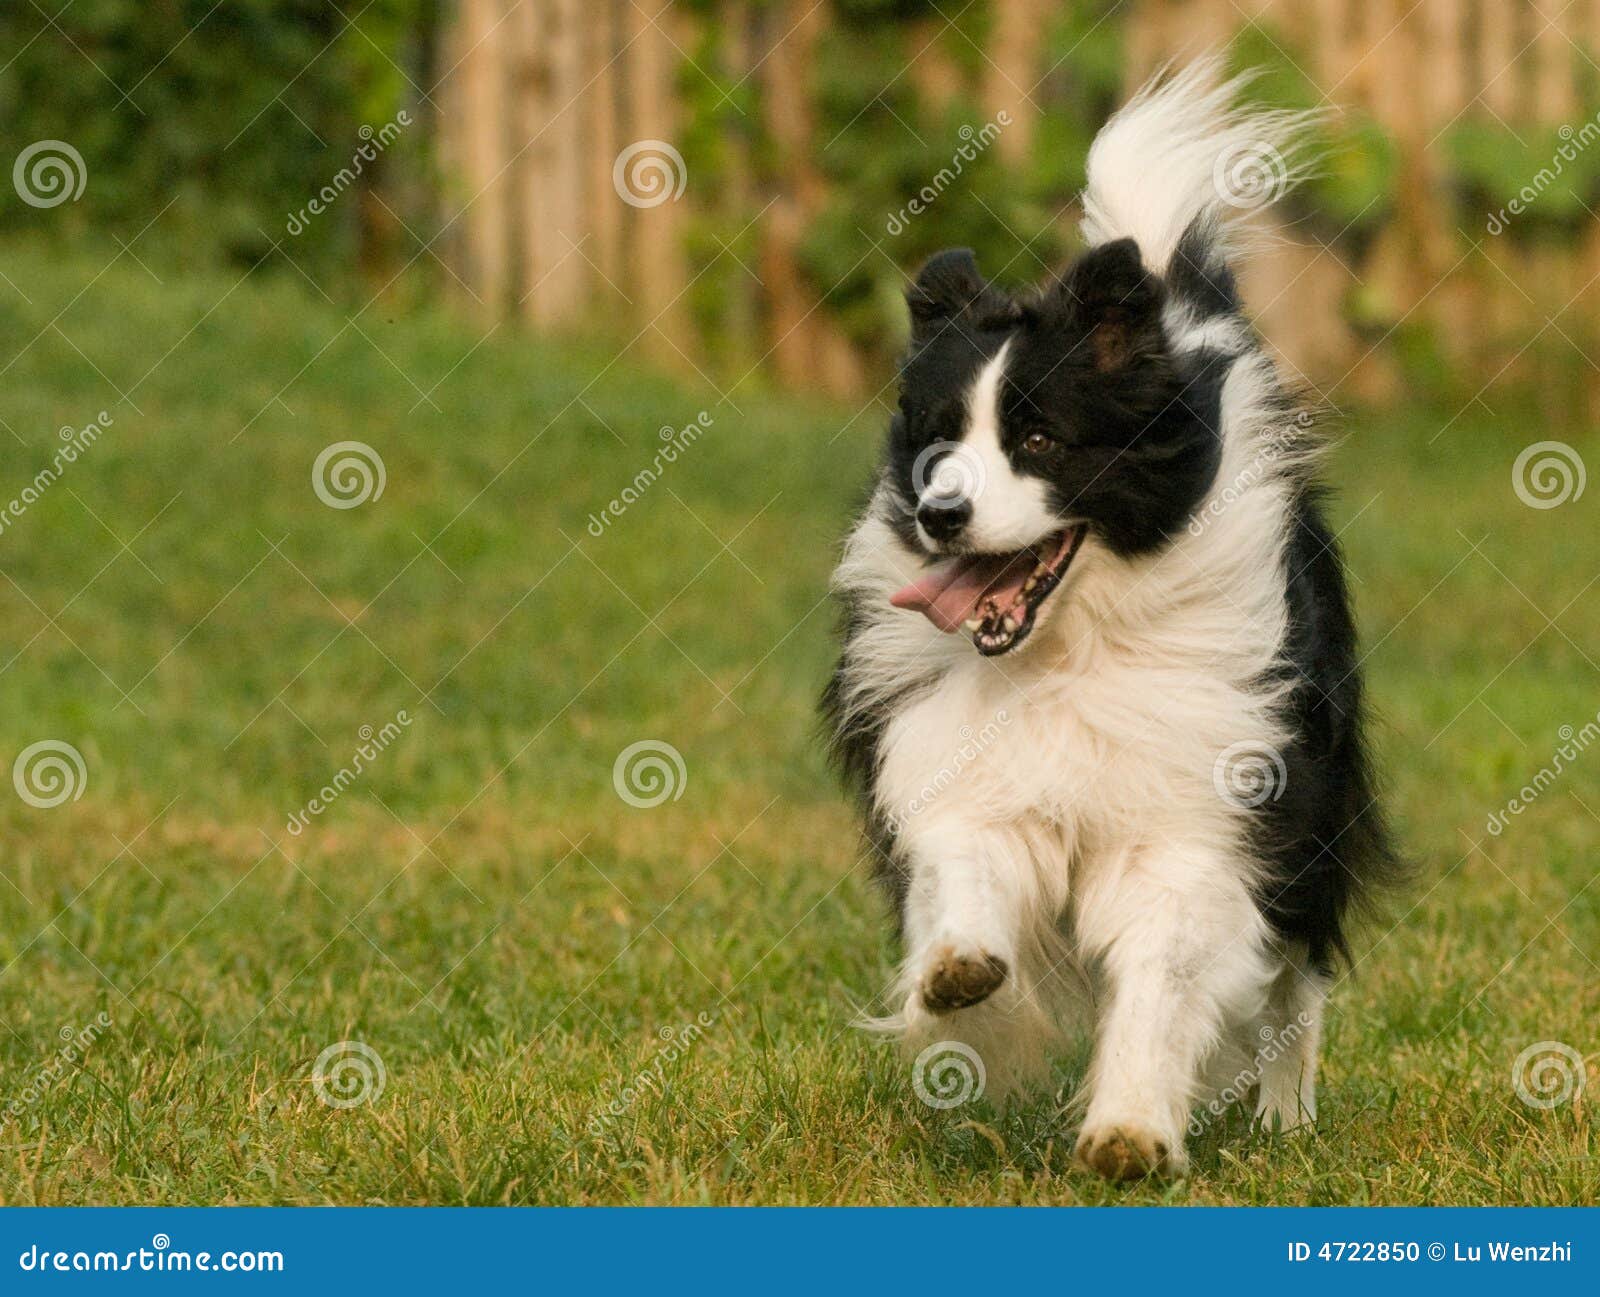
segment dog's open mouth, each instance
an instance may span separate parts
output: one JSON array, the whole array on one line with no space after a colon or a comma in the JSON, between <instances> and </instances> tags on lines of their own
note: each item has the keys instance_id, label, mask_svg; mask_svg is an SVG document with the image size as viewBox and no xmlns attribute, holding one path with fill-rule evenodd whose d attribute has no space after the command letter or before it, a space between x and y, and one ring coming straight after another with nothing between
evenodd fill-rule
<instances>
[{"instance_id":1,"label":"dog's open mouth","mask_svg":"<svg viewBox=\"0 0 1600 1297\"><path fill-rule=\"evenodd\" d=\"M1069 526L1031 547L1004 554L965 555L941 563L890 597L893 606L923 613L937 628L950 634L962 628L970 633L977 651L986 656L1005 654L1020 645L1031 633L1042 605L1059 585L1085 537L1086 524Z\"/></svg>"}]
</instances>

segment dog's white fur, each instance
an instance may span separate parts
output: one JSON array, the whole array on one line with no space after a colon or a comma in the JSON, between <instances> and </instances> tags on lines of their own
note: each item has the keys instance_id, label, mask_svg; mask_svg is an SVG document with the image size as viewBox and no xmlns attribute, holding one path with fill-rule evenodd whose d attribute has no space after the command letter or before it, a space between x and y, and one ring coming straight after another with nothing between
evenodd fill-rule
<instances>
[{"instance_id":1,"label":"dog's white fur","mask_svg":"<svg viewBox=\"0 0 1600 1297\"><path fill-rule=\"evenodd\" d=\"M1283 573L1291 488L1286 470L1305 442L1284 427L1273 366L1237 321L1197 323L1175 308L1164 319L1175 351L1219 345L1238 355L1222 389L1223 463L1198 525L1153 556L1124 561L1090 538L1018 653L981 658L965 635L940 635L926 619L890 608L889 596L922 568L887 525L883 487L848 542L834 581L868 620L854 641L841 699L846 716L899 699L882 740L875 796L910 870L905 960L886 1025L919 1044L948 1037L977 1048L998 1091L1039 1064L1089 989L1097 1028L1079 1151L1118 1138L1156 1165L1181 1172L1189 1112L1224 1076L1259 1080L1258 1117L1284 1129L1314 1117L1315 1048L1324 987L1273 935L1254 904L1245 811L1218 792L1213 767L1230 744L1274 752L1287 741L1275 714L1282 695L1260 682L1279 658L1287 628ZM1136 97L1100 134L1089 156L1084 231L1093 243L1132 235L1152 269L1164 269L1183 230L1203 212L1225 221L1238 213L1217 202L1212 179L1219 155L1244 143L1267 143L1290 155L1295 118L1234 109L1236 88L1204 64ZM973 525L984 546L1026 545L1050 529L1035 482L1018 481L995 442L995 398L1004 352L976 380L964 439L985 467ZM940 1017L929 1014L917 992L935 962L948 955L1003 958L1011 973L990 1000ZM999 719L1005 735L968 762L955 754ZM1293 1023L1283 1050L1261 1050Z\"/></svg>"}]
</instances>

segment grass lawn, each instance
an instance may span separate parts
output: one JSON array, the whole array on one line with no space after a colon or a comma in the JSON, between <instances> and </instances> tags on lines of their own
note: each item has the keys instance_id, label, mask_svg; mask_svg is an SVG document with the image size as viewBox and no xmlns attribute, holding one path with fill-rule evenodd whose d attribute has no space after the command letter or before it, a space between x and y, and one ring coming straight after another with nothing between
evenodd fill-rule
<instances>
[{"instance_id":1,"label":"grass lawn","mask_svg":"<svg viewBox=\"0 0 1600 1297\"><path fill-rule=\"evenodd\" d=\"M912 1092L907 1061L849 1025L889 976L888 932L847 812L816 746L812 704L831 657L825 575L879 435L880 419L749 391L729 402L586 350L375 309L353 318L288 274L155 279L117 250L69 259L12 246L0 295L0 503L19 497L73 429L110 414L101 436L0 531L0 756L6 768L37 741L69 743L83 763L59 806L46 783L0 797L0 1198L9 1203L1571 1203L1597 1200L1596 1086L1545 1111L1517 1098L1512 1063L1538 1041L1600 1050L1600 753L1579 756L1497 837L1485 824L1600 709L1600 489L1548 511L1525 507L1512 491L1512 461L1527 442L1561 437L1600 459L1579 431L1518 423L1518 409L1353 418L1333 463L1396 819L1422 880L1358 945L1359 962L1330 1007L1321 1126L1314 1136L1255 1137L1235 1118L1202 1136L1186 1183L1114 1189L1070 1170L1072 1132L1049 1094L1021 1108L930 1110ZM318 453L348 439L377 449L383 492L355 509L329 508L312 487ZM613 787L618 754L642 739L670 743L684 762L676 798L636 808ZM703 410L710 423L619 516L597 516ZM355 762L363 770L297 833L289 820ZM346 1063L319 1097L318 1055L352 1040ZM340 1088L382 1068L382 1091Z\"/></svg>"}]
</instances>

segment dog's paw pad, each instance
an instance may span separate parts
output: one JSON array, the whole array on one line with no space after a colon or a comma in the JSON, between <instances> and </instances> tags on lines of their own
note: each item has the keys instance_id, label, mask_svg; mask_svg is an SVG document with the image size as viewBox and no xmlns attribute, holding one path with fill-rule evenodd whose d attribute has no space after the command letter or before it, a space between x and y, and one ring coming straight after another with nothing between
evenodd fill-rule
<instances>
[{"instance_id":1,"label":"dog's paw pad","mask_svg":"<svg viewBox=\"0 0 1600 1297\"><path fill-rule=\"evenodd\" d=\"M924 1006L932 1013L941 1014L977 1004L988 998L1004 981L1009 971L1005 960L980 952L974 955L963 955L946 946L937 953L921 985L921 996Z\"/></svg>"},{"instance_id":2,"label":"dog's paw pad","mask_svg":"<svg viewBox=\"0 0 1600 1297\"><path fill-rule=\"evenodd\" d=\"M1129 1124L1083 1132L1078 1142L1075 1156L1079 1165L1111 1181L1132 1181L1155 1175L1174 1175L1181 1171L1181 1150L1176 1156L1168 1143L1151 1132Z\"/></svg>"}]
</instances>

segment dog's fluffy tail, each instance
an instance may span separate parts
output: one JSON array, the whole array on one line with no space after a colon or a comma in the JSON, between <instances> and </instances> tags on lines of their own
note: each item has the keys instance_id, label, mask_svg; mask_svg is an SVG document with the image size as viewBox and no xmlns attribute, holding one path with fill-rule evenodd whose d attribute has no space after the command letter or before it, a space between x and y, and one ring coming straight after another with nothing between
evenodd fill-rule
<instances>
[{"instance_id":1,"label":"dog's fluffy tail","mask_svg":"<svg viewBox=\"0 0 1600 1297\"><path fill-rule=\"evenodd\" d=\"M1309 173L1307 132L1323 115L1317 112L1268 111L1241 106L1238 96L1252 74L1225 79L1220 58L1213 54L1176 73L1165 70L1149 82L1100 130L1088 154L1082 232L1091 245L1131 236L1138 244L1147 267L1165 273L1190 227L1207 232L1206 244L1225 257L1236 251L1241 219L1270 203Z\"/></svg>"}]
</instances>

